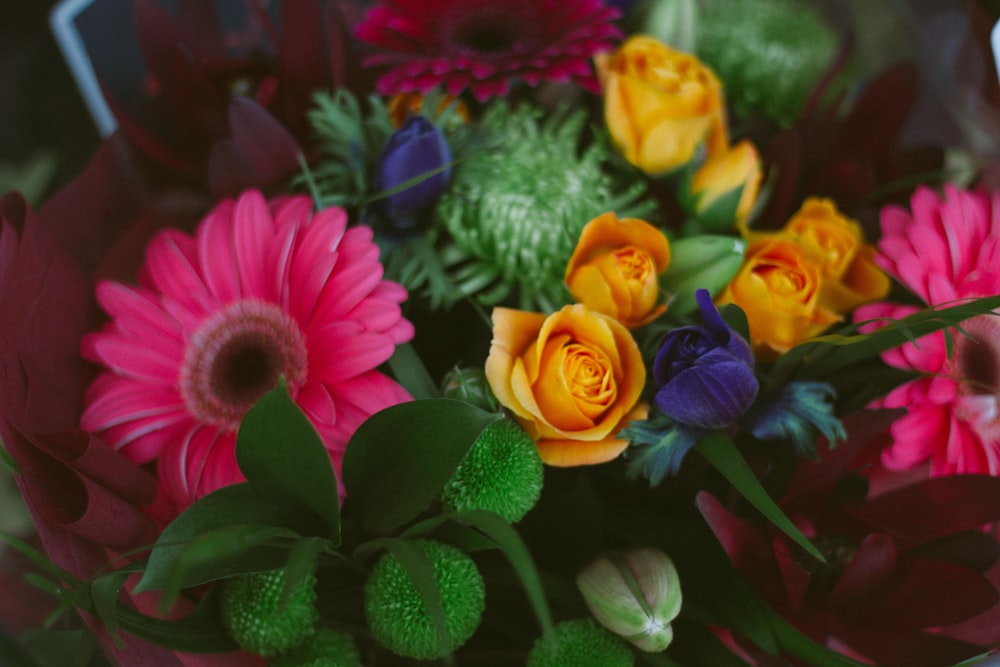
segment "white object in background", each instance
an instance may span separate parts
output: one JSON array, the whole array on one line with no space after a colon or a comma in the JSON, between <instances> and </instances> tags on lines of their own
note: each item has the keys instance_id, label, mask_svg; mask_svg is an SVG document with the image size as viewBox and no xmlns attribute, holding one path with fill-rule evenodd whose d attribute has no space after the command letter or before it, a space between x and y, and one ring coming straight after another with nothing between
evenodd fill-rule
<instances>
[{"instance_id":1,"label":"white object in background","mask_svg":"<svg viewBox=\"0 0 1000 667\"><path fill-rule=\"evenodd\" d=\"M108 136L116 130L117 122L106 102L98 82L94 66L76 24L76 18L95 0L62 0L53 9L50 15L50 26L67 64L102 137Z\"/></svg>"},{"instance_id":2,"label":"white object in background","mask_svg":"<svg viewBox=\"0 0 1000 667\"><path fill-rule=\"evenodd\" d=\"M1000 22L999 20L992 30L991 40L997 71L998 79L1000 79Z\"/></svg>"}]
</instances>

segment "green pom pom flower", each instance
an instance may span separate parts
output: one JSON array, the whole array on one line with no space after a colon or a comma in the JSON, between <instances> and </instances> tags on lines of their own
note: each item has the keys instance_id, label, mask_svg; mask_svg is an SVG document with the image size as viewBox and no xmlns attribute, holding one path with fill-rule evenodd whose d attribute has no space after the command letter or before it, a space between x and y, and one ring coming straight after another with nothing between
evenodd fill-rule
<instances>
[{"instance_id":1,"label":"green pom pom flower","mask_svg":"<svg viewBox=\"0 0 1000 667\"><path fill-rule=\"evenodd\" d=\"M760 113L785 126L791 125L809 94L831 63L838 49L838 36L817 12L806 3L793 0L710 0L702 4L702 14L698 24L697 48L699 57L715 70L724 84L726 96L738 115Z\"/></svg>"},{"instance_id":2,"label":"green pom pom flower","mask_svg":"<svg viewBox=\"0 0 1000 667\"><path fill-rule=\"evenodd\" d=\"M526 663L527 667L565 667L571 665L575 667L631 667L634 663L634 654L623 641L599 625L592 619L569 620L558 624L551 632L544 635L535 642L530 652Z\"/></svg>"},{"instance_id":3,"label":"green pom pom flower","mask_svg":"<svg viewBox=\"0 0 1000 667\"><path fill-rule=\"evenodd\" d=\"M288 653L270 662L270 667L362 667L360 652L352 637L344 632L328 628L319 628L316 633L302 644Z\"/></svg>"},{"instance_id":4,"label":"green pom pom flower","mask_svg":"<svg viewBox=\"0 0 1000 667\"><path fill-rule=\"evenodd\" d=\"M561 278L583 226L596 216L612 210L625 217L650 217L654 211L651 202L641 200L646 184L633 178L626 188L615 184L605 168L615 155L607 146L592 140L582 154L579 148L587 117L584 112L550 114L543 122L541 110L524 104L512 111L503 102L490 105L480 122L483 143L456 166L451 187L438 204L437 217L452 239L439 253L455 288L454 299L475 295L484 305L495 305L516 291L523 310L553 310L569 300Z\"/></svg>"},{"instance_id":5,"label":"green pom pom flower","mask_svg":"<svg viewBox=\"0 0 1000 667\"><path fill-rule=\"evenodd\" d=\"M480 509L492 511L511 523L519 521L538 501L543 483L543 465L533 439L512 420L505 419L493 423L482 432L442 491L441 499L451 511L463 511Z\"/></svg>"},{"instance_id":6,"label":"green pom pom flower","mask_svg":"<svg viewBox=\"0 0 1000 667\"><path fill-rule=\"evenodd\" d=\"M376 563L365 586L364 603L369 627L374 638L385 647L399 655L423 660L439 658L452 652L468 640L478 627L485 607L485 585L476 565L466 554L453 546L430 540L419 540L415 543L421 548L432 564L444 617L445 641L440 643L437 631L426 604L405 569L396 556L389 551Z\"/></svg>"},{"instance_id":7,"label":"green pom pom flower","mask_svg":"<svg viewBox=\"0 0 1000 667\"><path fill-rule=\"evenodd\" d=\"M232 578L224 582L220 601L223 623L229 633L239 646L248 652L267 657L278 655L298 645L314 632L318 614L315 604L315 575L310 575L293 588L285 604L281 605L281 597L284 585L284 570L273 570Z\"/></svg>"}]
</instances>

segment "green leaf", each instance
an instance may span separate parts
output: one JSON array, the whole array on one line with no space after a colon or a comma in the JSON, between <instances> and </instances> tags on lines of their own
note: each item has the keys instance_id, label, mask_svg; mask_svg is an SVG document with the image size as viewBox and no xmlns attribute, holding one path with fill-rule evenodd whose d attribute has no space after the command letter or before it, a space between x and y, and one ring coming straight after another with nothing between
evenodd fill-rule
<instances>
[{"instance_id":1,"label":"green leaf","mask_svg":"<svg viewBox=\"0 0 1000 667\"><path fill-rule=\"evenodd\" d=\"M192 613L182 619L169 621L147 616L125 605L119 606L118 615L120 628L143 639L172 650L193 653L215 653L235 651L240 649L229 636L222 623L217 603L219 588L213 587L200 601Z\"/></svg>"},{"instance_id":2,"label":"green leaf","mask_svg":"<svg viewBox=\"0 0 1000 667\"><path fill-rule=\"evenodd\" d=\"M791 521L771 498L755 476L730 438L723 434L714 434L698 442L696 449L760 512L808 553L822 562L826 559Z\"/></svg>"},{"instance_id":3,"label":"green leaf","mask_svg":"<svg viewBox=\"0 0 1000 667\"><path fill-rule=\"evenodd\" d=\"M339 544L340 522L338 485L329 454L315 428L289 395L283 380L277 388L263 397L245 416L237 436L236 455L241 470L250 484L285 505L322 518L326 525L324 535Z\"/></svg>"},{"instance_id":4,"label":"green leaf","mask_svg":"<svg viewBox=\"0 0 1000 667\"><path fill-rule=\"evenodd\" d=\"M417 400L440 397L440 392L419 356L411 344L407 343L398 346L388 363L391 371L396 380Z\"/></svg>"},{"instance_id":5,"label":"green leaf","mask_svg":"<svg viewBox=\"0 0 1000 667\"><path fill-rule=\"evenodd\" d=\"M308 537L297 540L289 552L284 568L283 586L278 606L284 606L297 586L315 571L319 555L328 549L332 551L333 547L329 541L313 537Z\"/></svg>"},{"instance_id":6,"label":"green leaf","mask_svg":"<svg viewBox=\"0 0 1000 667\"><path fill-rule=\"evenodd\" d=\"M424 603L437 636L439 654L447 656L449 642L446 622L440 588L437 583L432 562L422 548L415 541L399 538L383 538L373 541L370 545L385 548L399 561Z\"/></svg>"},{"instance_id":7,"label":"green leaf","mask_svg":"<svg viewBox=\"0 0 1000 667\"><path fill-rule=\"evenodd\" d=\"M248 483L243 483L224 487L200 499L189 507L164 529L151 553L142 578L135 588L136 592L151 590L163 590L171 581L178 559L190 543L199 537L229 526L252 524L294 528L298 517L293 511L262 495L259 490Z\"/></svg>"},{"instance_id":8,"label":"green leaf","mask_svg":"<svg viewBox=\"0 0 1000 667\"><path fill-rule=\"evenodd\" d=\"M988 313L1000 307L1000 296L992 296L949 307L930 307L889 324L867 334L857 334L859 323L843 328L831 334L810 340L795 347L784 354L776 361L766 379L769 384L778 385L787 383L791 379L822 379L851 366L876 359L882 352L916 340L920 337L956 325L966 319Z\"/></svg>"},{"instance_id":9,"label":"green leaf","mask_svg":"<svg viewBox=\"0 0 1000 667\"><path fill-rule=\"evenodd\" d=\"M20 469L18 464L14 458L10 455L2 445L0 442L0 462L8 468L15 474L20 474Z\"/></svg>"},{"instance_id":10,"label":"green leaf","mask_svg":"<svg viewBox=\"0 0 1000 667\"><path fill-rule=\"evenodd\" d=\"M176 557L168 576L161 601L161 611L168 611L178 593L183 589L242 574L275 569L286 562L291 540L297 538L298 534L286 528L259 524L238 524L225 526L201 534L185 546Z\"/></svg>"},{"instance_id":11,"label":"green leaf","mask_svg":"<svg viewBox=\"0 0 1000 667\"><path fill-rule=\"evenodd\" d=\"M858 662L811 640L777 614L772 612L769 620L783 652L805 662L813 667L864 667L865 663Z\"/></svg>"},{"instance_id":12,"label":"green leaf","mask_svg":"<svg viewBox=\"0 0 1000 667\"><path fill-rule=\"evenodd\" d=\"M519 578L535 614L543 633L550 632L554 623L542 582L529 550L513 526L497 514L486 510L475 510L465 512L447 513L416 524L406 531L405 536L428 535L446 522L452 522L473 527L488 538L498 547L508 560Z\"/></svg>"},{"instance_id":13,"label":"green leaf","mask_svg":"<svg viewBox=\"0 0 1000 667\"><path fill-rule=\"evenodd\" d=\"M124 568L97 577L90 583L90 594L94 612L104 628L118 647L122 647L124 643L120 637L117 611L119 606L118 597L127 578L136 571L136 568Z\"/></svg>"},{"instance_id":14,"label":"green leaf","mask_svg":"<svg viewBox=\"0 0 1000 667\"><path fill-rule=\"evenodd\" d=\"M343 462L344 481L353 510L357 512L363 528L375 533L386 533L413 518L435 499L484 428L502 416L457 400L438 398L405 403L390 407L373 415L358 428L348 445Z\"/></svg>"}]
</instances>

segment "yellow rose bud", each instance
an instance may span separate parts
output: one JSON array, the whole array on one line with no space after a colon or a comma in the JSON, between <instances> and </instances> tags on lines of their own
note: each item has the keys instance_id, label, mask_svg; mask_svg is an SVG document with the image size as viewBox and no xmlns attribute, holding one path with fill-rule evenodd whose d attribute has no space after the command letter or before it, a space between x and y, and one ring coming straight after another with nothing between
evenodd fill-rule
<instances>
[{"instance_id":1,"label":"yellow rose bud","mask_svg":"<svg viewBox=\"0 0 1000 667\"><path fill-rule=\"evenodd\" d=\"M646 417L647 407L637 404L645 382L645 367L638 346L627 329L614 319L590 310L582 304L574 304L548 316L505 308L493 309L493 338L486 364L486 377L499 402L510 410L521 425L535 440L544 463L559 466L573 466L606 462L617 457L629 442L616 436L629 422Z\"/></svg>"},{"instance_id":2,"label":"yellow rose bud","mask_svg":"<svg viewBox=\"0 0 1000 667\"><path fill-rule=\"evenodd\" d=\"M590 309L612 317L631 329L650 322L666 310L659 288L658 277L670 263L669 241L661 231L645 221L630 218L618 219L614 213L606 213L588 222L566 267L565 282L572 296Z\"/></svg>"},{"instance_id":3,"label":"yellow rose bud","mask_svg":"<svg viewBox=\"0 0 1000 667\"><path fill-rule=\"evenodd\" d=\"M621 636L641 650L649 652L660 652L668 647L673 637L671 623L681 611L682 599L679 576L671 559L658 548L639 548L611 557L600 557L582 569L577 575L576 582L587 606L596 620L609 630Z\"/></svg>"},{"instance_id":4,"label":"yellow rose bud","mask_svg":"<svg viewBox=\"0 0 1000 667\"><path fill-rule=\"evenodd\" d=\"M710 230L721 231L744 223L757 199L762 178L761 161L756 147L749 141L743 140L723 152L711 155L692 177L691 188L695 214Z\"/></svg>"},{"instance_id":5,"label":"yellow rose bud","mask_svg":"<svg viewBox=\"0 0 1000 667\"><path fill-rule=\"evenodd\" d=\"M846 312L866 302L885 297L890 287L889 279L873 262L874 249L864 243L862 228L857 222L841 214L830 199L810 198L805 201L799 211L786 223L784 230L796 239L809 259L819 269L823 284L820 297L821 305L837 312Z\"/></svg>"},{"instance_id":6,"label":"yellow rose bud","mask_svg":"<svg viewBox=\"0 0 1000 667\"><path fill-rule=\"evenodd\" d=\"M719 303L734 303L742 309L747 316L751 339L757 351L770 350L782 352L815 335L840 318L820 305L821 275L794 237L781 233L761 233L751 237L743 264L736 275L719 298Z\"/></svg>"},{"instance_id":7,"label":"yellow rose bud","mask_svg":"<svg viewBox=\"0 0 1000 667\"><path fill-rule=\"evenodd\" d=\"M603 84L605 119L613 141L628 161L651 176L676 169L693 159L699 147L704 141L709 155L724 151L728 143L722 88L716 75L692 55L677 51L648 36L635 36L628 39L617 51L596 60L599 76Z\"/></svg>"}]
</instances>

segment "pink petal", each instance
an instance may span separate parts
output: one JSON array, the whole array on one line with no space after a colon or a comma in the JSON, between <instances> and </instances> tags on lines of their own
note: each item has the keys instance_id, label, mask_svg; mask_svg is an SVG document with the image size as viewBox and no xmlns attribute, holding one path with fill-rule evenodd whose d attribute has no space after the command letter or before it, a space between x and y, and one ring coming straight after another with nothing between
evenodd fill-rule
<instances>
[{"instance_id":1,"label":"pink petal","mask_svg":"<svg viewBox=\"0 0 1000 667\"><path fill-rule=\"evenodd\" d=\"M326 359L323 365L310 370L312 375L329 386L372 370L392 356L395 346L391 339L382 335L365 333L340 341L337 346L337 355Z\"/></svg>"},{"instance_id":2,"label":"pink petal","mask_svg":"<svg viewBox=\"0 0 1000 667\"><path fill-rule=\"evenodd\" d=\"M275 236L274 223L263 199L259 192L251 191L242 196L237 202L234 214L233 229L236 263L243 294L273 301L276 296L273 292L273 286L266 271L266 259Z\"/></svg>"},{"instance_id":3,"label":"pink petal","mask_svg":"<svg viewBox=\"0 0 1000 667\"><path fill-rule=\"evenodd\" d=\"M227 200L220 204L202 221L196 236L198 251L198 262L209 291L219 302L228 303L240 298L242 293L236 264L233 234L233 213L235 205L233 201ZM246 200L246 205L252 209L246 215L267 215L267 208L262 198L255 197L250 193L240 198Z\"/></svg>"}]
</instances>

